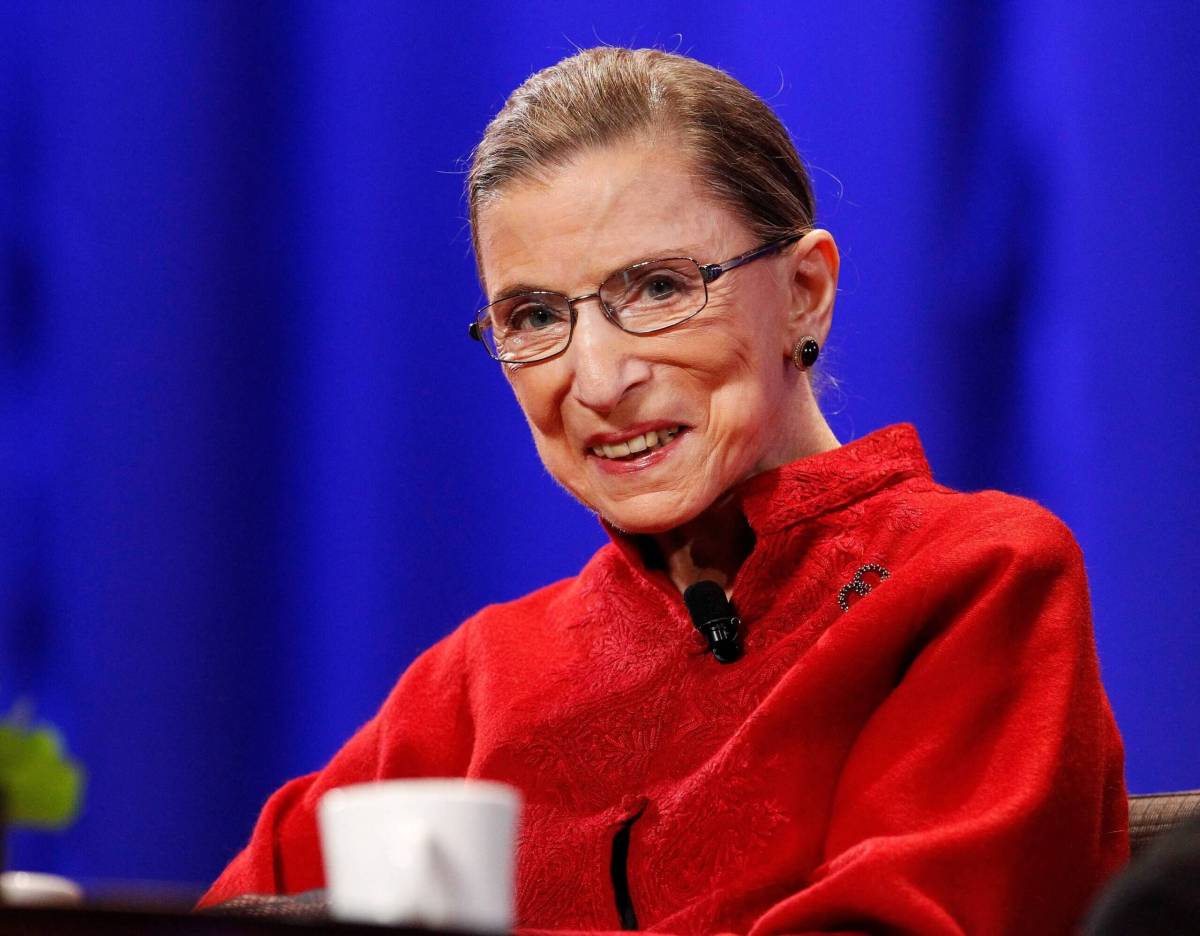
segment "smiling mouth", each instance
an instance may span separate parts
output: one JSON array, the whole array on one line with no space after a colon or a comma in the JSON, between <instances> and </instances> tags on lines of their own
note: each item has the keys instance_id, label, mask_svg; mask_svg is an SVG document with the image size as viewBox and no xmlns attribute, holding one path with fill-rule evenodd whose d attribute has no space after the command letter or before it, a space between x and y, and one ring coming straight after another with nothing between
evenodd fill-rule
<instances>
[{"instance_id":1,"label":"smiling mouth","mask_svg":"<svg viewBox=\"0 0 1200 936\"><path fill-rule=\"evenodd\" d=\"M666 446L672 442L683 429L682 425L670 428L653 430L615 444L603 444L590 448L591 453L597 457L612 460L630 460Z\"/></svg>"}]
</instances>

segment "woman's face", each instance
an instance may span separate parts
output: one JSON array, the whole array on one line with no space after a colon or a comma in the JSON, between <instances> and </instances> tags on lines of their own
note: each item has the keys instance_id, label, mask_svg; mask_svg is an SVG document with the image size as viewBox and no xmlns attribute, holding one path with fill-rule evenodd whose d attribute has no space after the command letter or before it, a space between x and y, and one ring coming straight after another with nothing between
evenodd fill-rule
<instances>
[{"instance_id":1,"label":"woman's face","mask_svg":"<svg viewBox=\"0 0 1200 936\"><path fill-rule=\"evenodd\" d=\"M661 533L696 519L742 479L797 457L793 413L799 375L789 363L796 295L792 262L777 254L729 272L708 286L708 303L698 316L665 332L642 336L625 333L607 319L595 298L577 305L578 317L571 345L561 355L535 364L505 367L546 468L561 485L615 526L631 533ZM572 297L592 293L608 275L644 259L688 256L702 264L721 262L759 245L745 225L703 191L675 147L634 143L586 152L542 181L517 184L479 212L478 232L481 266L491 300L517 286L555 291Z\"/></svg>"}]
</instances>

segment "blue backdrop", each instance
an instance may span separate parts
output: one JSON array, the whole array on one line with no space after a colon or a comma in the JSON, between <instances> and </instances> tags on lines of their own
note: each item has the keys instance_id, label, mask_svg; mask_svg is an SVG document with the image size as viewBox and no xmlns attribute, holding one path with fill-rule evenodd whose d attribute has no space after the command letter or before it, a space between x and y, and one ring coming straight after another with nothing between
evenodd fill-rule
<instances>
[{"instance_id":1,"label":"blue backdrop","mask_svg":"<svg viewBox=\"0 0 1200 936\"><path fill-rule=\"evenodd\" d=\"M1198 624L1200 207L1196 183L1199 7L1031 0L990 5L931 0L753 6L691 0L584 3L230 3L4 4L0 9L0 706L29 695L91 771L85 814L68 834L20 834L13 862L95 881L135 877L190 882L210 880L245 838L263 798L285 778L318 767L372 711L411 658L477 608L574 572L603 539L597 524L544 475L501 375L464 333L478 296L460 194L464 161L486 121L528 73L596 42L667 46L724 67L772 102L815 171L821 218L841 242L845 273L827 360L841 384L825 400L843 440L899 419L918 424L940 481L967 488L1000 487L1041 500L1073 526L1088 556L1103 672L1125 735L1133 790L1200 786Z\"/></svg>"}]
</instances>

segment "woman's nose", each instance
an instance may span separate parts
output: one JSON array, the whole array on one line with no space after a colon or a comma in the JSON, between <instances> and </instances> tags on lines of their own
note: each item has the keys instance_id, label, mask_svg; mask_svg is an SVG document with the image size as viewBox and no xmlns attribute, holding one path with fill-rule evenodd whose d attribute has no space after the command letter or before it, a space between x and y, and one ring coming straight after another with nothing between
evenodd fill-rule
<instances>
[{"instance_id":1,"label":"woman's nose","mask_svg":"<svg viewBox=\"0 0 1200 936\"><path fill-rule=\"evenodd\" d=\"M609 320L598 298L594 297L575 303L576 320L571 344L566 352L571 370L572 394L580 404L602 415L610 414L633 388L647 381L650 375L650 364L638 355L638 337L622 330Z\"/></svg>"}]
</instances>

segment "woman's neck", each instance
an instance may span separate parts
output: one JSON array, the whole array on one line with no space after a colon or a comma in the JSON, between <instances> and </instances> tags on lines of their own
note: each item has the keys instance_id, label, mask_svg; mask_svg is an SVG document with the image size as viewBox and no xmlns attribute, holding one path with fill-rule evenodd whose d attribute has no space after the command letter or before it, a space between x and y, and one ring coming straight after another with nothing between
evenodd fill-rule
<instances>
[{"instance_id":1,"label":"woman's neck","mask_svg":"<svg viewBox=\"0 0 1200 936\"><path fill-rule=\"evenodd\" d=\"M695 582L706 579L715 581L728 592L738 570L755 545L755 537L735 498L726 498L724 502L711 508L701 517L689 523L651 538L660 556L664 569L673 583L681 592Z\"/></svg>"},{"instance_id":2,"label":"woman's neck","mask_svg":"<svg viewBox=\"0 0 1200 936\"><path fill-rule=\"evenodd\" d=\"M674 529L648 537L659 564L681 592L697 581L708 579L715 581L728 592L739 569L754 547L756 539L736 497L726 495L699 517ZM839 447L839 442L813 402L804 421L787 452L758 467L759 472L783 465L807 456Z\"/></svg>"}]
</instances>

